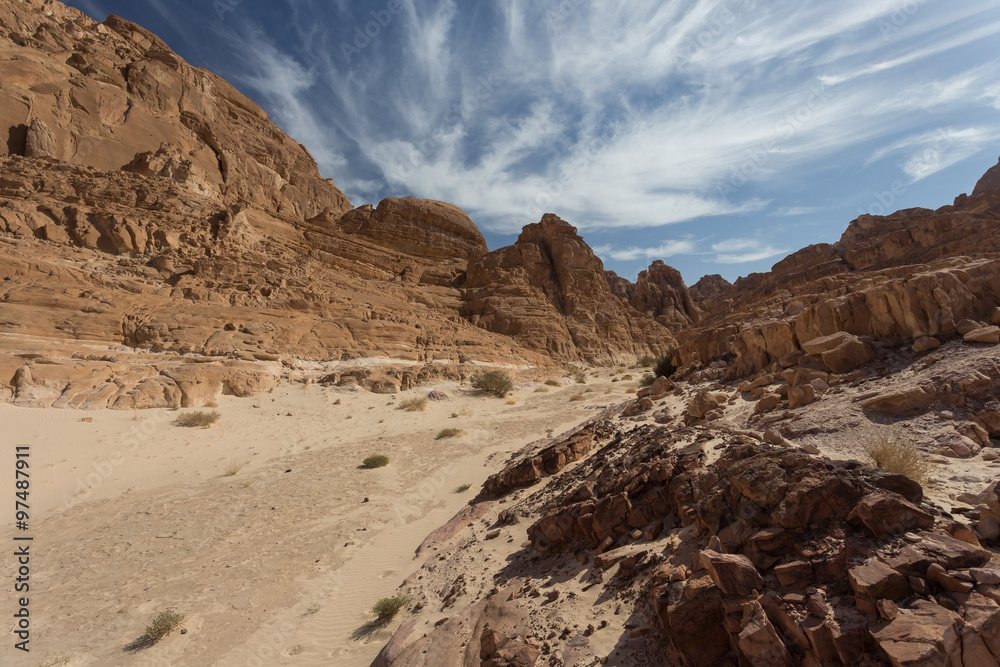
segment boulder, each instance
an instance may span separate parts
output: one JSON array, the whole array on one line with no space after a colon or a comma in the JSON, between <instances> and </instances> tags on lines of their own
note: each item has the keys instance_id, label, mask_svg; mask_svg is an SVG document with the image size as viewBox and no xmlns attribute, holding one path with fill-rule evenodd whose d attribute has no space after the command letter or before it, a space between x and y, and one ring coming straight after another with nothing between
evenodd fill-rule
<instances>
[{"instance_id":1,"label":"boulder","mask_svg":"<svg viewBox=\"0 0 1000 667\"><path fill-rule=\"evenodd\" d=\"M861 565L850 568L848 572L848 579L855 595L857 607L873 618L877 616L876 602L885 599L896 601L907 597L910 593L910 587L905 577L885 563L877 559L872 559Z\"/></svg>"},{"instance_id":2,"label":"boulder","mask_svg":"<svg viewBox=\"0 0 1000 667\"><path fill-rule=\"evenodd\" d=\"M895 493L874 493L864 496L851 512L848 520L861 522L878 538L892 534L898 534L913 530L931 528L934 524L934 517Z\"/></svg>"},{"instance_id":3,"label":"boulder","mask_svg":"<svg viewBox=\"0 0 1000 667\"><path fill-rule=\"evenodd\" d=\"M990 326L986 327L979 327L964 334L963 339L967 343L972 342L976 343L995 344L1000 343L1000 326Z\"/></svg>"},{"instance_id":4,"label":"boulder","mask_svg":"<svg viewBox=\"0 0 1000 667\"><path fill-rule=\"evenodd\" d=\"M940 341L936 338L928 336L922 336L914 341L912 348L916 353L923 353L940 347Z\"/></svg>"},{"instance_id":5,"label":"boulder","mask_svg":"<svg viewBox=\"0 0 1000 667\"><path fill-rule=\"evenodd\" d=\"M961 617L949 610L925 600L918 600L908 609L908 613L900 615L885 627L872 633L875 640L889 657L895 667L926 665L968 665L962 660Z\"/></svg>"},{"instance_id":6,"label":"boulder","mask_svg":"<svg viewBox=\"0 0 1000 667\"><path fill-rule=\"evenodd\" d=\"M902 415L924 410L935 401L935 391L931 388L915 387L910 389L888 392L861 402L862 407L870 411L891 415Z\"/></svg>"},{"instance_id":7,"label":"boulder","mask_svg":"<svg viewBox=\"0 0 1000 667\"><path fill-rule=\"evenodd\" d=\"M692 562L693 570L706 569L716 586L727 596L747 596L752 594L754 590L764 591L764 583L762 577L752 563L746 556L737 554L723 554L710 550L704 550L696 554Z\"/></svg>"}]
</instances>

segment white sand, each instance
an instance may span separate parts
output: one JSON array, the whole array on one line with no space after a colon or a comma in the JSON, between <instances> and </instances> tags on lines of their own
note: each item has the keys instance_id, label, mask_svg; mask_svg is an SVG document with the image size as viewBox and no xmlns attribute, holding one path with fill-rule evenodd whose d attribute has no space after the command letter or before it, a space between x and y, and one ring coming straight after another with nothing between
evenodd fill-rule
<instances>
[{"instance_id":1,"label":"white sand","mask_svg":"<svg viewBox=\"0 0 1000 667\"><path fill-rule=\"evenodd\" d=\"M535 385L516 390L513 406L501 399L481 397L451 382L390 396L305 385L283 385L272 393L248 399L220 398L221 421L209 429L182 428L172 423L181 412L163 410L131 412L17 408L0 404L7 464L13 468L13 445L31 445L32 629L30 660L6 642L0 648L0 664L34 665L65 659L67 665L248 665L368 665L396 624L366 639L351 635L373 617L367 612L377 598L389 596L418 565L413 552L427 534L448 520L506 460L508 454L552 430L556 436L595 413L595 408L626 400L636 383L610 383L604 371L601 379L535 393ZM125 651L157 611L169 607L185 615L186 634L174 632L156 646L132 652ZM432 389L447 392L449 401L430 401L422 413L395 409L398 403ZM374 451L389 456L390 466L375 470L361 469L360 462ZM461 437L438 440L434 437L445 426L464 429ZM0 537L10 543L13 513L0 527ZM13 478L5 475L0 491L12 498ZM2 599L3 614L13 613L12 595ZM569 397L588 389L586 400L570 402ZM234 476L225 473L232 461L242 466ZM473 485L463 494L453 492L461 484Z\"/></svg>"}]
</instances>

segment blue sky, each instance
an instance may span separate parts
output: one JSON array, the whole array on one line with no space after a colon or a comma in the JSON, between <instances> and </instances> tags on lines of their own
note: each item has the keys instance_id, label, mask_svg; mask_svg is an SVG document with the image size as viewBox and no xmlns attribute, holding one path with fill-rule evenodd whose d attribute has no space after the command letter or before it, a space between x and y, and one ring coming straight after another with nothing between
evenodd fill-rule
<instances>
[{"instance_id":1,"label":"blue sky","mask_svg":"<svg viewBox=\"0 0 1000 667\"><path fill-rule=\"evenodd\" d=\"M192 64L213 69L261 105L278 125L310 150L321 168L358 206L390 196L416 196L453 202L469 212L493 249L513 242L521 227L552 211L578 227L609 268L630 279L657 258L680 269L689 285L708 272L730 278L768 269L788 253L812 243L836 241L855 216L917 206L936 208L971 188L1000 155L1000 7L992 0L766 0L490 1L460 3L447 0L215 0L74 0L68 3L101 20L113 12L153 30Z\"/></svg>"}]
</instances>

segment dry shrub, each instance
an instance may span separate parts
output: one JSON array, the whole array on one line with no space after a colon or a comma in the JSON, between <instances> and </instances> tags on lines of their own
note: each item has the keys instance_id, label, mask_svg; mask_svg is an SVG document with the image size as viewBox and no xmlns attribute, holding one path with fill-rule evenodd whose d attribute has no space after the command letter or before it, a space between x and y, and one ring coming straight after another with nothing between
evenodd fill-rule
<instances>
[{"instance_id":1,"label":"dry shrub","mask_svg":"<svg viewBox=\"0 0 1000 667\"><path fill-rule=\"evenodd\" d=\"M423 397L414 397L400 402L397 409L409 411L413 412L426 410L425 409L428 403L427 399Z\"/></svg>"},{"instance_id":2,"label":"dry shrub","mask_svg":"<svg viewBox=\"0 0 1000 667\"><path fill-rule=\"evenodd\" d=\"M471 379L471 383L472 387L482 392L503 398L513 390L513 383L509 376L505 372L498 370L491 371L483 371L475 373Z\"/></svg>"},{"instance_id":3,"label":"dry shrub","mask_svg":"<svg viewBox=\"0 0 1000 667\"><path fill-rule=\"evenodd\" d=\"M125 651L134 652L150 647L154 645L183 623L184 617L173 610L169 609L157 613L145 630L143 635L133 641L125 647Z\"/></svg>"},{"instance_id":4,"label":"dry shrub","mask_svg":"<svg viewBox=\"0 0 1000 667\"><path fill-rule=\"evenodd\" d=\"M583 393L579 393L574 395L569 398L569 401L573 402L574 401L584 401L585 397Z\"/></svg>"},{"instance_id":5,"label":"dry shrub","mask_svg":"<svg viewBox=\"0 0 1000 667\"><path fill-rule=\"evenodd\" d=\"M545 385L551 386L558 387L562 386L561 382L555 379L549 379L545 381Z\"/></svg>"},{"instance_id":6,"label":"dry shrub","mask_svg":"<svg viewBox=\"0 0 1000 667\"><path fill-rule=\"evenodd\" d=\"M897 426L870 426L862 428L858 438L871 464L891 472L904 475L923 486L928 482L934 465L924 457L915 438L905 430Z\"/></svg>"},{"instance_id":7,"label":"dry shrub","mask_svg":"<svg viewBox=\"0 0 1000 667\"><path fill-rule=\"evenodd\" d=\"M377 616L378 620L384 622L392 619L409 601L407 597L402 596L383 598L377 601L371 610Z\"/></svg>"},{"instance_id":8,"label":"dry shrub","mask_svg":"<svg viewBox=\"0 0 1000 667\"><path fill-rule=\"evenodd\" d=\"M221 418L221 414L215 410L210 411L197 411L184 414L178 417L175 421L176 425L184 427L191 427L208 428Z\"/></svg>"},{"instance_id":9,"label":"dry shrub","mask_svg":"<svg viewBox=\"0 0 1000 667\"><path fill-rule=\"evenodd\" d=\"M437 434L436 439L442 439L456 437L464 435L464 431L462 429L454 428L444 428Z\"/></svg>"},{"instance_id":10,"label":"dry shrub","mask_svg":"<svg viewBox=\"0 0 1000 667\"><path fill-rule=\"evenodd\" d=\"M229 461L226 466L225 471L226 476L233 476L237 474L242 468L244 464L239 460L234 458Z\"/></svg>"}]
</instances>

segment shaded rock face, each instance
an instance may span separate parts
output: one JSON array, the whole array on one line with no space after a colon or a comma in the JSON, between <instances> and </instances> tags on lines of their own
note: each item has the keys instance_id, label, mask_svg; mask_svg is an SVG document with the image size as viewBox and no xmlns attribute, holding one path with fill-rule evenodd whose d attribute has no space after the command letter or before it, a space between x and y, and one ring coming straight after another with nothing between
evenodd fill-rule
<instances>
[{"instance_id":1,"label":"shaded rock face","mask_svg":"<svg viewBox=\"0 0 1000 667\"><path fill-rule=\"evenodd\" d=\"M526 226L515 244L492 252L469 263L464 288L462 313L478 326L512 337L527 347L563 357L580 358L595 362L625 360L647 352L662 353L675 341L667 328L614 297L602 264L572 226L554 215L546 214L539 223Z\"/></svg>"},{"instance_id":2,"label":"shaded rock face","mask_svg":"<svg viewBox=\"0 0 1000 667\"><path fill-rule=\"evenodd\" d=\"M474 259L485 255L488 251L485 239L470 218L458 207L442 202L409 198L396 199L384 199L375 209L367 205L346 213L340 220L341 227L347 232L369 236L396 250L409 254L426 257Z\"/></svg>"}]
</instances>

